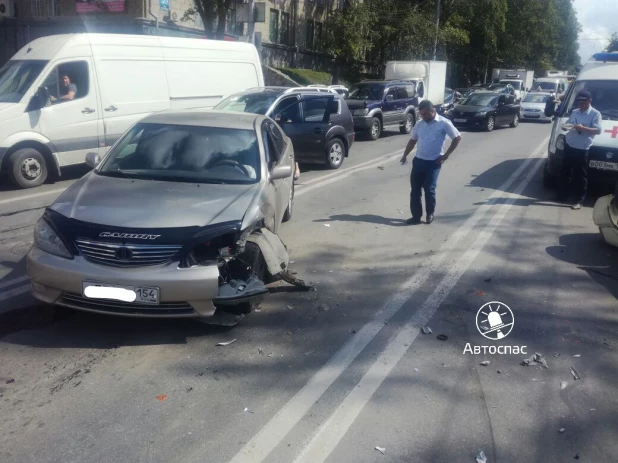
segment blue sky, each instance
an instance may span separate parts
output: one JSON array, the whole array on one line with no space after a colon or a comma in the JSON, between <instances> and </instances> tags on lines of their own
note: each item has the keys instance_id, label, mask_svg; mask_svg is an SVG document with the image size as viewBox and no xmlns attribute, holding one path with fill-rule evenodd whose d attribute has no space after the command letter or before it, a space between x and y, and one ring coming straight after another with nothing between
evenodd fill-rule
<instances>
[{"instance_id":1,"label":"blue sky","mask_svg":"<svg viewBox=\"0 0 618 463\"><path fill-rule=\"evenodd\" d=\"M578 19L582 27L579 37L579 53L583 63L587 62L591 55L604 49L608 43L607 39L611 36L613 32L618 32L618 0L574 0L574 5L578 15Z\"/></svg>"}]
</instances>

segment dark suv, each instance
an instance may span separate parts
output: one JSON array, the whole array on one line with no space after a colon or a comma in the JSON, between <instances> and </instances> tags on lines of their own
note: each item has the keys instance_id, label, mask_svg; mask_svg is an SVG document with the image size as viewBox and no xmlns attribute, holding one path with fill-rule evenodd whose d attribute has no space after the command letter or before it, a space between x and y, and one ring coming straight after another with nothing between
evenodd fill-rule
<instances>
[{"instance_id":1,"label":"dark suv","mask_svg":"<svg viewBox=\"0 0 618 463\"><path fill-rule=\"evenodd\" d=\"M348 155L355 138L352 116L343 97L336 92L328 89L312 88L261 87L247 90L230 96L213 108L218 111L230 111L262 114L276 120L293 143L296 161L307 163L325 163L332 169L338 169Z\"/></svg>"},{"instance_id":2,"label":"dark suv","mask_svg":"<svg viewBox=\"0 0 618 463\"><path fill-rule=\"evenodd\" d=\"M410 81L365 81L351 86L346 101L352 113L354 120L354 127L357 132L365 132L371 140L377 140L386 126L398 125L402 134L409 134L416 121L416 108L418 104L418 98L423 96L422 82L418 84L421 88L417 89L415 83Z\"/></svg>"}]
</instances>

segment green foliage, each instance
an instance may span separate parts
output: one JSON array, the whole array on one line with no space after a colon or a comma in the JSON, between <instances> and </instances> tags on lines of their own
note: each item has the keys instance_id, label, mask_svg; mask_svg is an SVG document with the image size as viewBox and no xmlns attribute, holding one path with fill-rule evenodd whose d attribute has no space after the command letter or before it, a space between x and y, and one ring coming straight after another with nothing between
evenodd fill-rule
<instances>
[{"instance_id":1,"label":"green foliage","mask_svg":"<svg viewBox=\"0 0 618 463\"><path fill-rule=\"evenodd\" d=\"M302 85L320 84L325 85L330 85L332 82L332 75L326 72L322 72L308 69L284 68L278 70L285 74L298 83Z\"/></svg>"},{"instance_id":2,"label":"green foliage","mask_svg":"<svg viewBox=\"0 0 618 463\"><path fill-rule=\"evenodd\" d=\"M611 38L610 40L610 44L608 45L607 50L609 52L618 52L618 33L614 33Z\"/></svg>"}]
</instances>

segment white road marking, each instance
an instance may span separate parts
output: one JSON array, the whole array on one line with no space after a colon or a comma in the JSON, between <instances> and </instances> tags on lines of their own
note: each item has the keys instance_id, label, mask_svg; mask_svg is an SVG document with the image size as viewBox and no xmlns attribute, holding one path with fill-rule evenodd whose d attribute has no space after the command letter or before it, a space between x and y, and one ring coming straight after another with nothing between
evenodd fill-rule
<instances>
[{"instance_id":1,"label":"white road marking","mask_svg":"<svg viewBox=\"0 0 618 463\"><path fill-rule=\"evenodd\" d=\"M2 289L6 287L12 286L19 283L29 280L29 276L20 276L22 277L15 278L10 280L4 281L0 283L0 289Z\"/></svg>"},{"instance_id":2,"label":"white road marking","mask_svg":"<svg viewBox=\"0 0 618 463\"><path fill-rule=\"evenodd\" d=\"M548 136L527 158L522 164L499 188L497 193L475 211L448 239L437 252L428 258L424 266L401 286L399 290L377 313L375 318L368 323L335 354L326 365L319 370L300 391L295 394L283 407L240 451L231 461L231 463L262 462L303 417L332 384L379 332L384 327L384 323L397 313L404 304L442 263L454 247L470 232L487 213L498 199L508 194L506 192L548 142Z\"/></svg>"},{"instance_id":3,"label":"white road marking","mask_svg":"<svg viewBox=\"0 0 618 463\"><path fill-rule=\"evenodd\" d=\"M30 284L28 284L10 290L2 293L0 293L0 301L2 301L13 298L26 293L30 291Z\"/></svg>"},{"instance_id":4,"label":"white road marking","mask_svg":"<svg viewBox=\"0 0 618 463\"><path fill-rule=\"evenodd\" d=\"M63 188L60 188L37 193L30 194L28 195L11 198L0 200L0 205L7 204L14 202L26 200L49 195L56 193L60 193L66 190L67 186Z\"/></svg>"},{"instance_id":5,"label":"white road marking","mask_svg":"<svg viewBox=\"0 0 618 463\"><path fill-rule=\"evenodd\" d=\"M432 318L441 304L445 300L462 276L482 250L515 202L542 165L542 158L535 163L528 176L521 181L513 194L509 195L505 202L478 236L472 245L450 269L421 307L409 320L396 337L388 344L384 351L326 422L321 427L293 463L317 463L325 461L347 432L375 392L409 349L424 325Z\"/></svg>"}]
</instances>

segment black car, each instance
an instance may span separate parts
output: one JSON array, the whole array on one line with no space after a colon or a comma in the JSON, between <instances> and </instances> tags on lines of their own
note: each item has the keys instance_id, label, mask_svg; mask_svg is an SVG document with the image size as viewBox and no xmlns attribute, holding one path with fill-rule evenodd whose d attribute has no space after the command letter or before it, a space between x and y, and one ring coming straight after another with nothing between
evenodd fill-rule
<instances>
[{"instance_id":1,"label":"black car","mask_svg":"<svg viewBox=\"0 0 618 463\"><path fill-rule=\"evenodd\" d=\"M343 97L336 92L326 89L314 88L262 87L247 90L230 96L217 105L214 109L220 111L230 111L256 113L268 116L275 120L292 141L297 162L312 163L325 163L332 169L338 169L348 155L355 138L354 126L352 116Z\"/></svg>"},{"instance_id":2,"label":"black car","mask_svg":"<svg viewBox=\"0 0 618 463\"><path fill-rule=\"evenodd\" d=\"M418 97L423 97L424 91L422 82L416 86L414 82L408 81L365 81L353 85L349 90L349 94L346 100L354 119L354 127L357 132L366 133L371 140L377 140L380 136L384 127L397 125L402 134L409 134L416 121L416 108L418 104Z\"/></svg>"},{"instance_id":3,"label":"black car","mask_svg":"<svg viewBox=\"0 0 618 463\"><path fill-rule=\"evenodd\" d=\"M435 108L438 114L443 115L448 111L454 108L455 104L460 96L458 92L450 88L445 88L444 97L444 103L435 105Z\"/></svg>"},{"instance_id":4,"label":"black car","mask_svg":"<svg viewBox=\"0 0 618 463\"><path fill-rule=\"evenodd\" d=\"M496 126L507 125L514 128L518 126L520 117L520 105L515 102L514 96L480 90L471 94L462 103L452 110L447 113L447 117L452 120L456 127L482 128L487 131L492 131Z\"/></svg>"}]
</instances>

